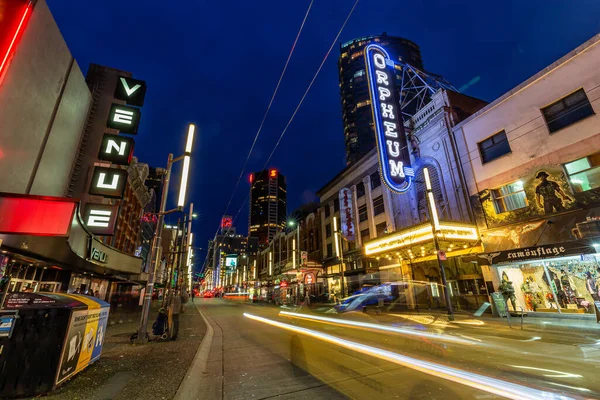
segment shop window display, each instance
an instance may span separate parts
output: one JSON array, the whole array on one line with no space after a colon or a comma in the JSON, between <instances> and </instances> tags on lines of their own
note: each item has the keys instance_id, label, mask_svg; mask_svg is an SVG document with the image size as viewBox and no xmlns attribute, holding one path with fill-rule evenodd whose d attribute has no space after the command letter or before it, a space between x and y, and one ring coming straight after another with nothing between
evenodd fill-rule
<instances>
[{"instance_id":1,"label":"shop window display","mask_svg":"<svg viewBox=\"0 0 600 400\"><path fill-rule=\"evenodd\" d=\"M527 262L497 267L503 280L510 281L514 289L517 306L523 307L526 311L557 312L559 307L561 312L588 313L593 313L593 301L600 299L600 265L597 257L591 257L583 260L579 257L569 257L546 261Z\"/></svg>"}]
</instances>

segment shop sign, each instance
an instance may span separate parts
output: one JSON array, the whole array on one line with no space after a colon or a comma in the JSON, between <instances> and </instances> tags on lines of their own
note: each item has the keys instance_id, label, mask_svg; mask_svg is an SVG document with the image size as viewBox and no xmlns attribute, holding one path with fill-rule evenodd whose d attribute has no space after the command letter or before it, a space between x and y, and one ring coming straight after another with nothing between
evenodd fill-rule
<instances>
[{"instance_id":1,"label":"shop sign","mask_svg":"<svg viewBox=\"0 0 600 400\"><path fill-rule=\"evenodd\" d=\"M90 252L90 260L95 261L102 263L107 263L108 259L108 258L107 254L100 250L92 246Z\"/></svg>"},{"instance_id":2,"label":"shop sign","mask_svg":"<svg viewBox=\"0 0 600 400\"><path fill-rule=\"evenodd\" d=\"M118 205L92 204L87 204L83 217L84 222L90 232L95 235L108 236L113 236L116 224L116 220L118 215Z\"/></svg>"},{"instance_id":3,"label":"shop sign","mask_svg":"<svg viewBox=\"0 0 600 400\"><path fill-rule=\"evenodd\" d=\"M301 261L302 265L307 265L308 263L308 252L306 251L301 251Z\"/></svg>"},{"instance_id":4,"label":"shop sign","mask_svg":"<svg viewBox=\"0 0 600 400\"><path fill-rule=\"evenodd\" d=\"M395 82L394 63L385 49L379 45L371 44L365 48L365 58L373 118L375 129L381 175L384 183L393 193L405 193L410 187L415 173L410 166L410 157L399 104Z\"/></svg>"},{"instance_id":5,"label":"shop sign","mask_svg":"<svg viewBox=\"0 0 600 400\"><path fill-rule=\"evenodd\" d=\"M570 242L565 242L557 244L544 245L498 252L481 254L479 257L487 260L490 265L494 264L550 258L555 258L567 256L586 254L593 254L596 252L594 247L580 241L574 241Z\"/></svg>"},{"instance_id":6,"label":"shop sign","mask_svg":"<svg viewBox=\"0 0 600 400\"><path fill-rule=\"evenodd\" d=\"M94 169L91 185L89 191L89 195L96 195L105 197L122 199L124 194L128 174L126 170L113 168L101 167L96 166Z\"/></svg>"},{"instance_id":7,"label":"shop sign","mask_svg":"<svg viewBox=\"0 0 600 400\"><path fill-rule=\"evenodd\" d=\"M138 80L128 77L119 77L116 88L115 87L114 98L116 99L123 100L129 105L137 106L139 107L143 106L145 96L146 92L146 84L144 81Z\"/></svg>"},{"instance_id":8,"label":"shop sign","mask_svg":"<svg viewBox=\"0 0 600 400\"><path fill-rule=\"evenodd\" d=\"M134 146L134 140L131 138L118 135L105 134L102 141L98 156L99 160L108 161L113 164L122 165L130 165L132 158Z\"/></svg>"},{"instance_id":9,"label":"shop sign","mask_svg":"<svg viewBox=\"0 0 600 400\"><path fill-rule=\"evenodd\" d=\"M507 310L507 305L505 300L502 294L497 292L495 292L491 294L491 296L492 300L497 311L500 317L506 317L508 313Z\"/></svg>"},{"instance_id":10,"label":"shop sign","mask_svg":"<svg viewBox=\"0 0 600 400\"><path fill-rule=\"evenodd\" d=\"M312 273L307 273L304 278L304 283L308 285L309 284L313 284L315 279L314 274Z\"/></svg>"},{"instance_id":11,"label":"shop sign","mask_svg":"<svg viewBox=\"0 0 600 400\"><path fill-rule=\"evenodd\" d=\"M118 104L112 104L109 114L107 125L108 128L119 130L122 133L135 135L137 132L141 116L141 112L138 108L120 105Z\"/></svg>"},{"instance_id":12,"label":"shop sign","mask_svg":"<svg viewBox=\"0 0 600 400\"><path fill-rule=\"evenodd\" d=\"M340 213L342 234L345 239L351 242L355 240L354 216L352 197L352 191L348 188L342 188L339 193Z\"/></svg>"}]
</instances>

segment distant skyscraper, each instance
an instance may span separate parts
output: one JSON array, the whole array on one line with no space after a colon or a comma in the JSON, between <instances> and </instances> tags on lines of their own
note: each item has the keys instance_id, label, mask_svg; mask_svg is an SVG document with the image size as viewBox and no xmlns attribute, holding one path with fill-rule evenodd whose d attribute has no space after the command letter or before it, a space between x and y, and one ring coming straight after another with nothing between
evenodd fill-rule
<instances>
[{"instance_id":1,"label":"distant skyscraper","mask_svg":"<svg viewBox=\"0 0 600 400\"><path fill-rule=\"evenodd\" d=\"M393 59L409 64L419 70L423 70L423 64L419 47L411 41L403 38L390 36L385 33L379 36L368 36L355 39L341 44L341 54L338 61L339 80L341 96L342 113L344 126L347 165L353 164L373 149L376 145L367 79L365 72L364 47L372 43L378 44L385 48ZM402 71L398 69L398 75ZM416 103L412 104L416 107Z\"/></svg>"},{"instance_id":2,"label":"distant skyscraper","mask_svg":"<svg viewBox=\"0 0 600 400\"><path fill-rule=\"evenodd\" d=\"M250 176L251 190L250 188L249 217L249 237L253 237L258 238L259 246L266 245L275 235L277 231L285 227L286 215L286 181L284 176L274 169L252 173Z\"/></svg>"}]
</instances>

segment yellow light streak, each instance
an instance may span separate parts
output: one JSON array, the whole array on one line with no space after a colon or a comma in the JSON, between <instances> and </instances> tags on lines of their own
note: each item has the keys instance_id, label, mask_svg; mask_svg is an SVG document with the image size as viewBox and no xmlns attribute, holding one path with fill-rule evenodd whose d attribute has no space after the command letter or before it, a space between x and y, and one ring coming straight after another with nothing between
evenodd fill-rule
<instances>
[{"instance_id":1,"label":"yellow light streak","mask_svg":"<svg viewBox=\"0 0 600 400\"><path fill-rule=\"evenodd\" d=\"M489 377L415 358L406 356L386 350L339 338L335 336L308 329L287 324L246 313L242 314L247 318L276 327L301 334L349 349L353 351L371 356L433 376L451 381L483 391L516 400L561 399L568 399L568 397Z\"/></svg>"},{"instance_id":2,"label":"yellow light streak","mask_svg":"<svg viewBox=\"0 0 600 400\"><path fill-rule=\"evenodd\" d=\"M455 337L450 335L438 334L414 330L413 329L401 328L377 324L371 323L367 323L336 318L329 318L320 316L281 311L280 315L307 320L334 324L342 326L348 326L392 333L404 335L414 336L466 345L471 345L476 344L475 342Z\"/></svg>"}]
</instances>

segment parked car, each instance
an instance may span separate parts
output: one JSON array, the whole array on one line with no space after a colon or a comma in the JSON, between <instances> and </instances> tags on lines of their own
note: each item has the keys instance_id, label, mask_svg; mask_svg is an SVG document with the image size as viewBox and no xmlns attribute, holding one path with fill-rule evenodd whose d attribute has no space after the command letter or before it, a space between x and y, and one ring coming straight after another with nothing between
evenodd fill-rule
<instances>
[{"instance_id":1,"label":"parked car","mask_svg":"<svg viewBox=\"0 0 600 400\"><path fill-rule=\"evenodd\" d=\"M214 294L210 291L206 291L205 293L204 291L203 298L213 298L214 296Z\"/></svg>"}]
</instances>

